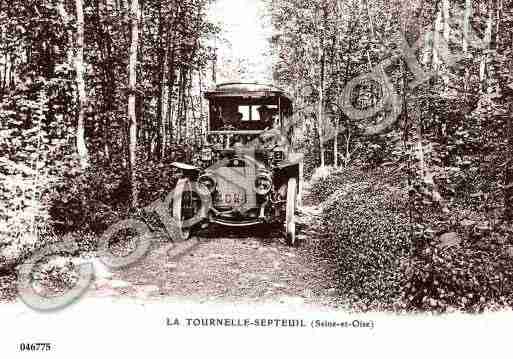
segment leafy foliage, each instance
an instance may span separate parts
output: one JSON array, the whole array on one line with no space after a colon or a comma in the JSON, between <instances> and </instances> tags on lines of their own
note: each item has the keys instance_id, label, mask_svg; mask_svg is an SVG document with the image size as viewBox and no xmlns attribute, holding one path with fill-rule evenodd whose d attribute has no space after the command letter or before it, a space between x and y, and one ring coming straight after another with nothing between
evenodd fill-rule
<instances>
[{"instance_id":1,"label":"leafy foliage","mask_svg":"<svg viewBox=\"0 0 513 359\"><path fill-rule=\"evenodd\" d=\"M511 259L513 254L511 245L505 246L504 239L487 237L480 240L467 240L460 246L441 248L437 246L429 246L408 262L404 264L403 269L406 276L402 284L404 305L407 309L436 311L441 312L460 310L474 312L482 311L486 309L513 305L513 268Z\"/></svg>"},{"instance_id":2,"label":"leafy foliage","mask_svg":"<svg viewBox=\"0 0 513 359\"><path fill-rule=\"evenodd\" d=\"M127 2L88 0L76 3L70 0L24 1L0 1L0 219L0 270L10 257L12 264L43 243L46 232L60 234L75 231L99 233L117 218L123 218L128 211L127 197L134 184L127 180L129 169L136 171L142 207L173 187L175 174L169 167L169 161L176 160L190 138L199 143L206 117L201 99L203 89L210 84L204 72L213 57L213 50L207 43L218 31L217 27L207 21L205 14L208 2L203 0L156 0L141 2L140 37L137 58L136 114L139 128L136 138L139 160L132 169L128 161L129 136L128 131L127 98L130 11ZM78 99L76 55L82 51L86 98ZM84 172L77 158L78 139L86 143L90 165ZM83 47L78 45L77 7L83 5L84 20ZM83 129L77 123L77 114L83 99L85 103Z\"/></svg>"},{"instance_id":3,"label":"leafy foliage","mask_svg":"<svg viewBox=\"0 0 513 359\"><path fill-rule=\"evenodd\" d=\"M402 209L407 200L405 194L382 182L375 183L376 177L380 177L380 173L372 172L364 173L356 169L333 174L316 184L317 191L321 188L325 191L338 188L323 205L323 215L328 234L333 237L338 273L338 284L340 292L349 298L353 304L363 305L371 308L391 306L401 296L401 285L404 275L400 265L402 260L409 258L411 249L408 218ZM343 189L339 188L343 182Z\"/></svg>"}]
</instances>

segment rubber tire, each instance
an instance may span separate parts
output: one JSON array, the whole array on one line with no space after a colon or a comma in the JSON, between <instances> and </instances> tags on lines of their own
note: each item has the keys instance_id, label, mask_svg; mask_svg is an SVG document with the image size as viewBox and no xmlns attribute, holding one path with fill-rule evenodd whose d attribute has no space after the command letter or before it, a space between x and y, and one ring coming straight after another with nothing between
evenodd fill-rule
<instances>
[{"instance_id":1,"label":"rubber tire","mask_svg":"<svg viewBox=\"0 0 513 359\"><path fill-rule=\"evenodd\" d=\"M297 180L294 176L288 179L287 191L286 206L285 227L285 231L286 241L287 245L292 246L297 246L295 223L295 213L297 205Z\"/></svg>"},{"instance_id":2,"label":"rubber tire","mask_svg":"<svg viewBox=\"0 0 513 359\"><path fill-rule=\"evenodd\" d=\"M186 190L191 188L190 182L187 178L179 179L175 188L176 194L173 199L172 204L172 215L175 220L180 224L182 220L183 216L182 208L183 194ZM185 240L189 239L191 232L190 228L180 228L182 233L182 239Z\"/></svg>"}]
</instances>

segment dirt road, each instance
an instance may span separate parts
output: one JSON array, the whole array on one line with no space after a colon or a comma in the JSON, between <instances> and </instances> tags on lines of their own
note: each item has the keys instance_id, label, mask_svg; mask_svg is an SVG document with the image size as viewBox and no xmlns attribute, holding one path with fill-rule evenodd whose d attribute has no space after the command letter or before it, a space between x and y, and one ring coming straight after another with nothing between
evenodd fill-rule
<instances>
[{"instance_id":1,"label":"dirt road","mask_svg":"<svg viewBox=\"0 0 513 359\"><path fill-rule=\"evenodd\" d=\"M92 262L95 268L95 279L85 296L92 297L109 297L192 300L196 302L222 301L237 302L287 302L334 306L336 296L333 262L326 259L320 243L332 240L325 235L319 218L320 210L314 200L308 198L296 218L297 238L303 244L298 248L288 247L279 232L263 234L261 228L232 229L224 227L212 227L187 241L174 245L166 236L162 236L144 258L129 267L115 271L109 269L91 253L82 254L81 262ZM1 299L9 301L16 297L15 276L0 277ZM57 294L62 291L62 271L56 271L57 284L48 280L42 291Z\"/></svg>"},{"instance_id":2,"label":"dirt road","mask_svg":"<svg viewBox=\"0 0 513 359\"><path fill-rule=\"evenodd\" d=\"M110 273L106 269L100 272L89 294L93 296L133 296L137 298L172 297L192 299L200 301L225 300L240 302L255 301L293 301L326 305L331 305L336 294L332 278L332 270L328 262L318 255L317 244L323 239L318 221L318 208L311 204L303 207L297 218L298 238L303 242L300 248L287 247L278 232L266 236L259 234L259 228L231 229L225 227L211 228L207 232L177 245L162 240L144 259L128 268Z\"/></svg>"}]
</instances>

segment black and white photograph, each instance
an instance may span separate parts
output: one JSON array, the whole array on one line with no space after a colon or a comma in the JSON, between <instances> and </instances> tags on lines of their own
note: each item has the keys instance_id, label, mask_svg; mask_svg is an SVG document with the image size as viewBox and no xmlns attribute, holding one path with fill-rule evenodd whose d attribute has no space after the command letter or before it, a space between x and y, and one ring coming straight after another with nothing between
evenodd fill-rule
<instances>
[{"instance_id":1,"label":"black and white photograph","mask_svg":"<svg viewBox=\"0 0 513 359\"><path fill-rule=\"evenodd\" d=\"M15 358L31 355L51 358L136 357L341 357L508 357L509 329L513 322L513 0L0 0L0 357Z\"/></svg>"}]
</instances>

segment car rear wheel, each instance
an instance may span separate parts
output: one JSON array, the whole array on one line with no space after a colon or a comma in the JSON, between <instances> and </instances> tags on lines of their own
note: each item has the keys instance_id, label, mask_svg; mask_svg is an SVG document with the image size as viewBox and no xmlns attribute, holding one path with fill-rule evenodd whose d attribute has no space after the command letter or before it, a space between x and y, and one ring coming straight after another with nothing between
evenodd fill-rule
<instances>
[{"instance_id":1,"label":"car rear wheel","mask_svg":"<svg viewBox=\"0 0 513 359\"><path fill-rule=\"evenodd\" d=\"M297 178L291 177L288 181L287 189L286 208L285 229L286 241L289 246L297 246L296 236L295 221L295 213L297 202Z\"/></svg>"}]
</instances>

